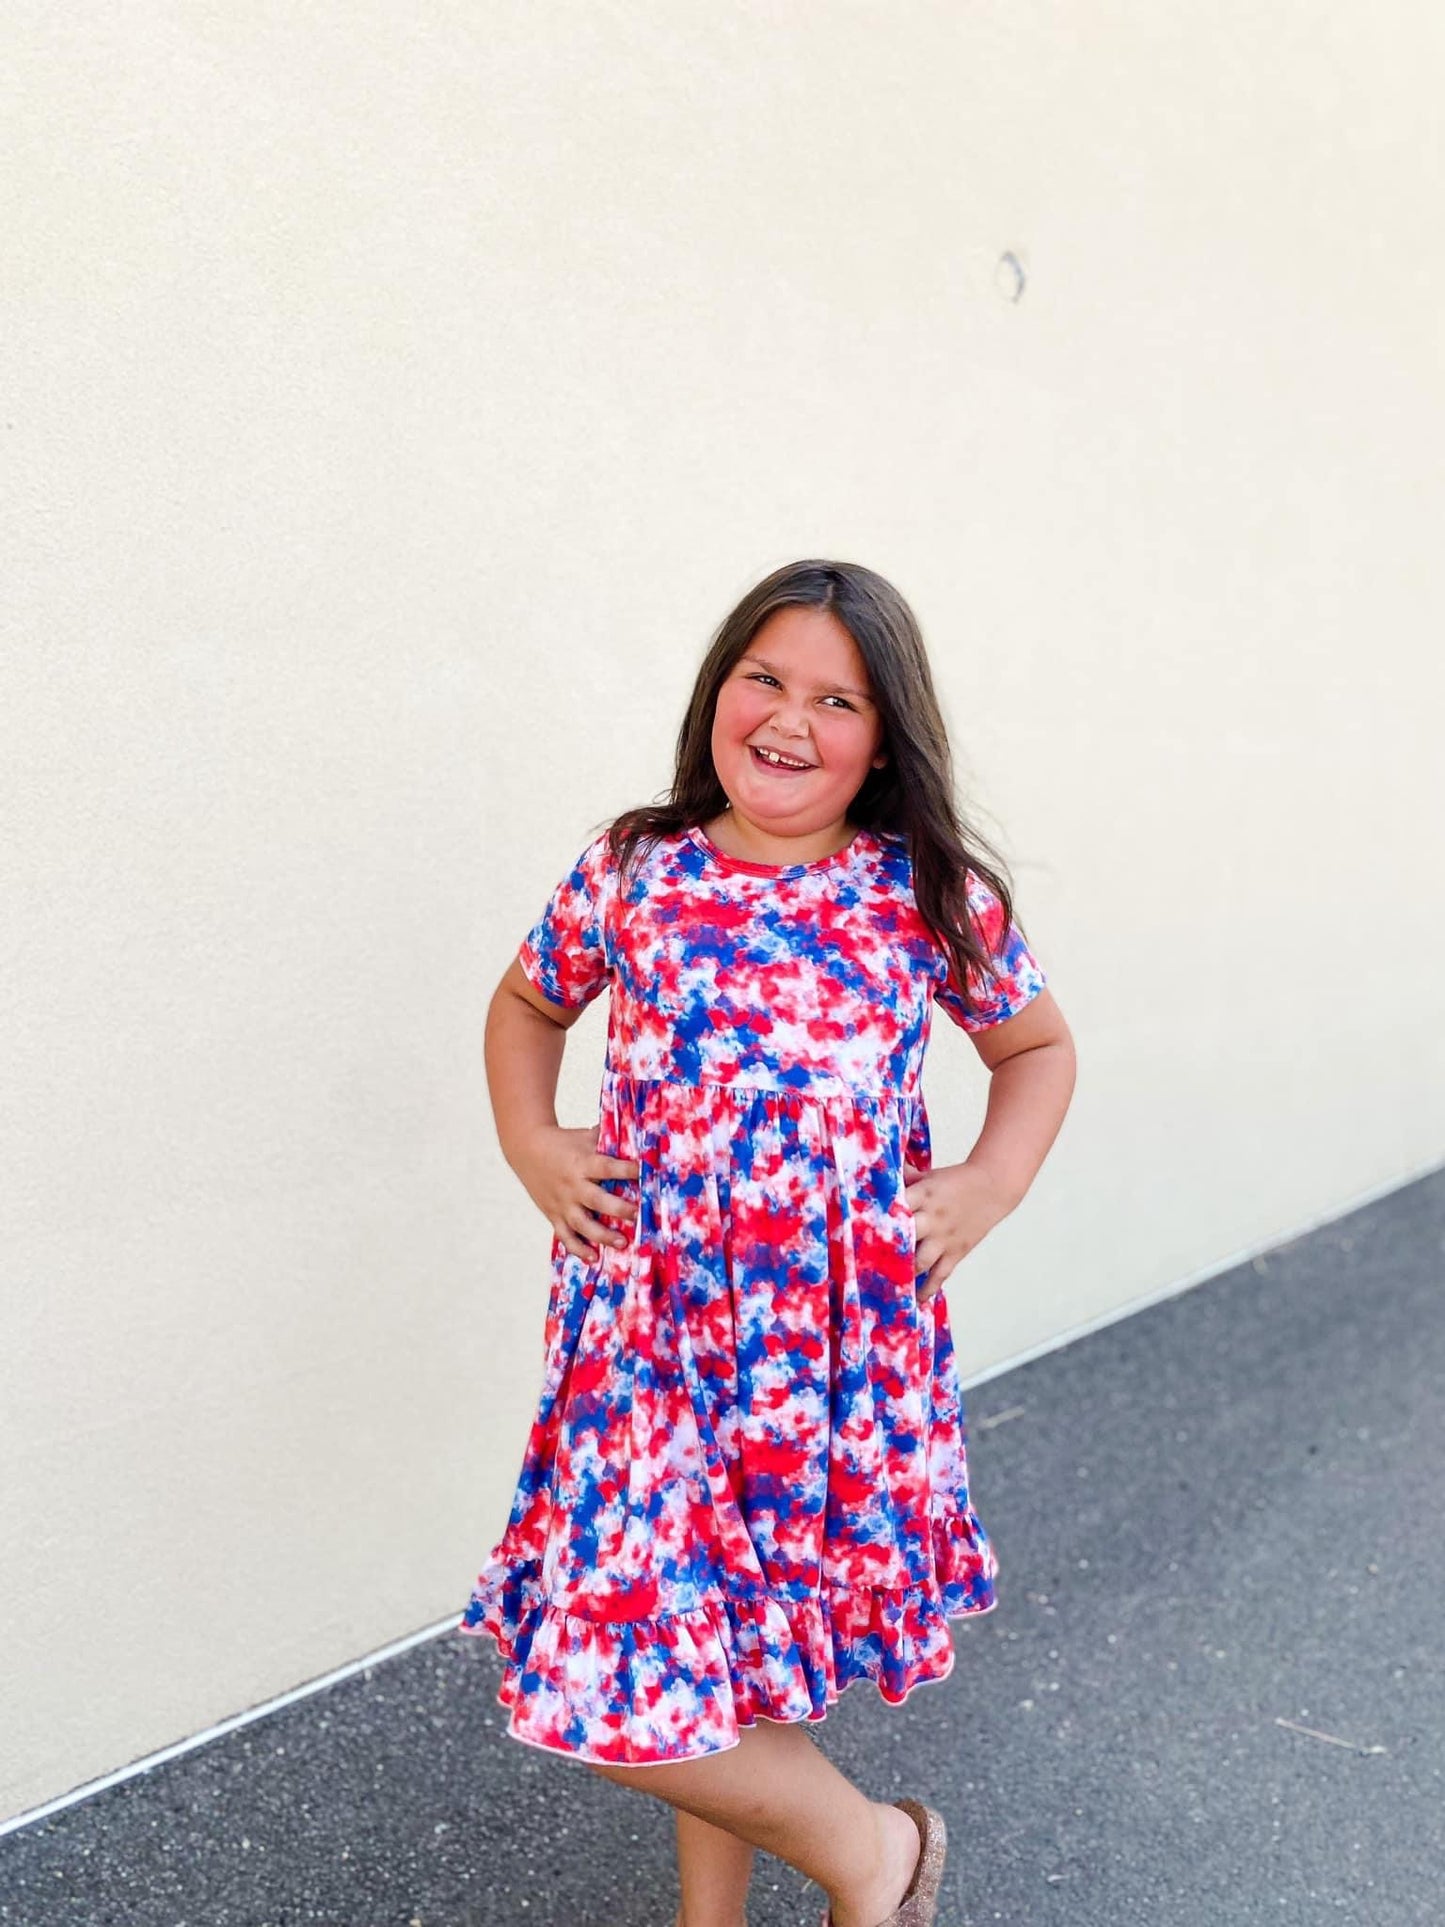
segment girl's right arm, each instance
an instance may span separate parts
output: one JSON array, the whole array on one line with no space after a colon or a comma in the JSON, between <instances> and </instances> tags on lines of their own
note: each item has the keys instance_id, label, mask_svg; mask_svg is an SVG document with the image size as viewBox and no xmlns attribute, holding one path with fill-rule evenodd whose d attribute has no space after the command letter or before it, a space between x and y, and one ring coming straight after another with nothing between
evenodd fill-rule
<instances>
[{"instance_id":1,"label":"girl's right arm","mask_svg":"<svg viewBox=\"0 0 1445 1927\"><path fill-rule=\"evenodd\" d=\"M604 1217L630 1219L637 1214L637 1202L602 1190L600 1178L638 1178L638 1163L597 1153L598 1128L567 1129L557 1123L555 1099L567 1032L582 1011L553 1004L534 987L514 957L493 995L486 1020L484 1052L490 1099L503 1155L568 1251L589 1261L596 1258L598 1244L625 1245L627 1237L598 1221Z\"/></svg>"}]
</instances>

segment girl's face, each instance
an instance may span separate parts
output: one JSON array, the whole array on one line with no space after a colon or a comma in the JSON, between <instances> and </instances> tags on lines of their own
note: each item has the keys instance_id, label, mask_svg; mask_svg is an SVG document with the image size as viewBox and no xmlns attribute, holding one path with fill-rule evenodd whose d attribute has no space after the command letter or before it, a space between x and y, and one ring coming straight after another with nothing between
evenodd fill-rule
<instances>
[{"instance_id":1,"label":"girl's face","mask_svg":"<svg viewBox=\"0 0 1445 1927\"><path fill-rule=\"evenodd\" d=\"M770 839L808 839L824 852L847 829L847 809L871 769L886 764L882 725L861 654L847 630L831 613L809 605L788 605L767 617L718 690L711 735L712 759L738 827L755 838L760 854ZM814 853L794 843L791 853L781 848L777 861L811 860ZM760 752L779 751L791 767L771 765Z\"/></svg>"}]
</instances>

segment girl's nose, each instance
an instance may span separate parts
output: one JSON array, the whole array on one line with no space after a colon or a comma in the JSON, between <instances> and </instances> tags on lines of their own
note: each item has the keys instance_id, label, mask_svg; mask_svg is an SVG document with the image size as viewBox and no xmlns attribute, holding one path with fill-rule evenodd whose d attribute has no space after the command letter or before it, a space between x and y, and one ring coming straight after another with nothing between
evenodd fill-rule
<instances>
[{"instance_id":1,"label":"girl's nose","mask_svg":"<svg viewBox=\"0 0 1445 1927\"><path fill-rule=\"evenodd\" d=\"M801 708L794 705L781 704L774 714L775 727L782 733L792 736L806 737L809 730L809 724L805 713Z\"/></svg>"}]
</instances>

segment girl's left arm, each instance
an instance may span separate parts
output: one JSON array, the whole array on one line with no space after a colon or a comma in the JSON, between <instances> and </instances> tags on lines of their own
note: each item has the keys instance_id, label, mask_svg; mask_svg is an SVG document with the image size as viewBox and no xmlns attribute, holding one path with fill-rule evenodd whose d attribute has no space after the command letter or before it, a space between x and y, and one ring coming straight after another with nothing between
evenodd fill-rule
<instances>
[{"instance_id":1,"label":"girl's left arm","mask_svg":"<svg viewBox=\"0 0 1445 1927\"><path fill-rule=\"evenodd\" d=\"M1072 1035L1051 991L1046 986L1015 1016L969 1035L991 1074L984 1125L966 1160L922 1173L904 1164L908 1203L915 1213L918 1298L923 1302L941 1287L960 1260L1021 1202L1059 1133L1075 1087L1076 1057Z\"/></svg>"}]
</instances>

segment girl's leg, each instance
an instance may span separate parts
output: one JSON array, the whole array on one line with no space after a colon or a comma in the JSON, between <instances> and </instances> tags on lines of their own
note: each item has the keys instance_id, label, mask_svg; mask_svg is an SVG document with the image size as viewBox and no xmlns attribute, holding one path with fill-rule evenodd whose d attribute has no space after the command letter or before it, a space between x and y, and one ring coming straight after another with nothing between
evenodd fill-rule
<instances>
[{"instance_id":1,"label":"girl's leg","mask_svg":"<svg viewBox=\"0 0 1445 1927\"><path fill-rule=\"evenodd\" d=\"M917 1865L921 1842L911 1817L891 1804L871 1802L831 1764L801 1724L761 1721L743 1730L737 1748L672 1765L629 1767L591 1764L593 1772L660 1799L784 1860L809 1876L827 1893L834 1927L878 1927L900 1903ZM737 1927L743 1895L735 1895L738 1912L697 1919L685 1912L685 1927Z\"/></svg>"},{"instance_id":2,"label":"girl's leg","mask_svg":"<svg viewBox=\"0 0 1445 1927\"><path fill-rule=\"evenodd\" d=\"M755 1848L748 1842L678 1806L675 1817L681 1904L675 1927L746 1927L746 1902L755 1859Z\"/></svg>"}]
</instances>

